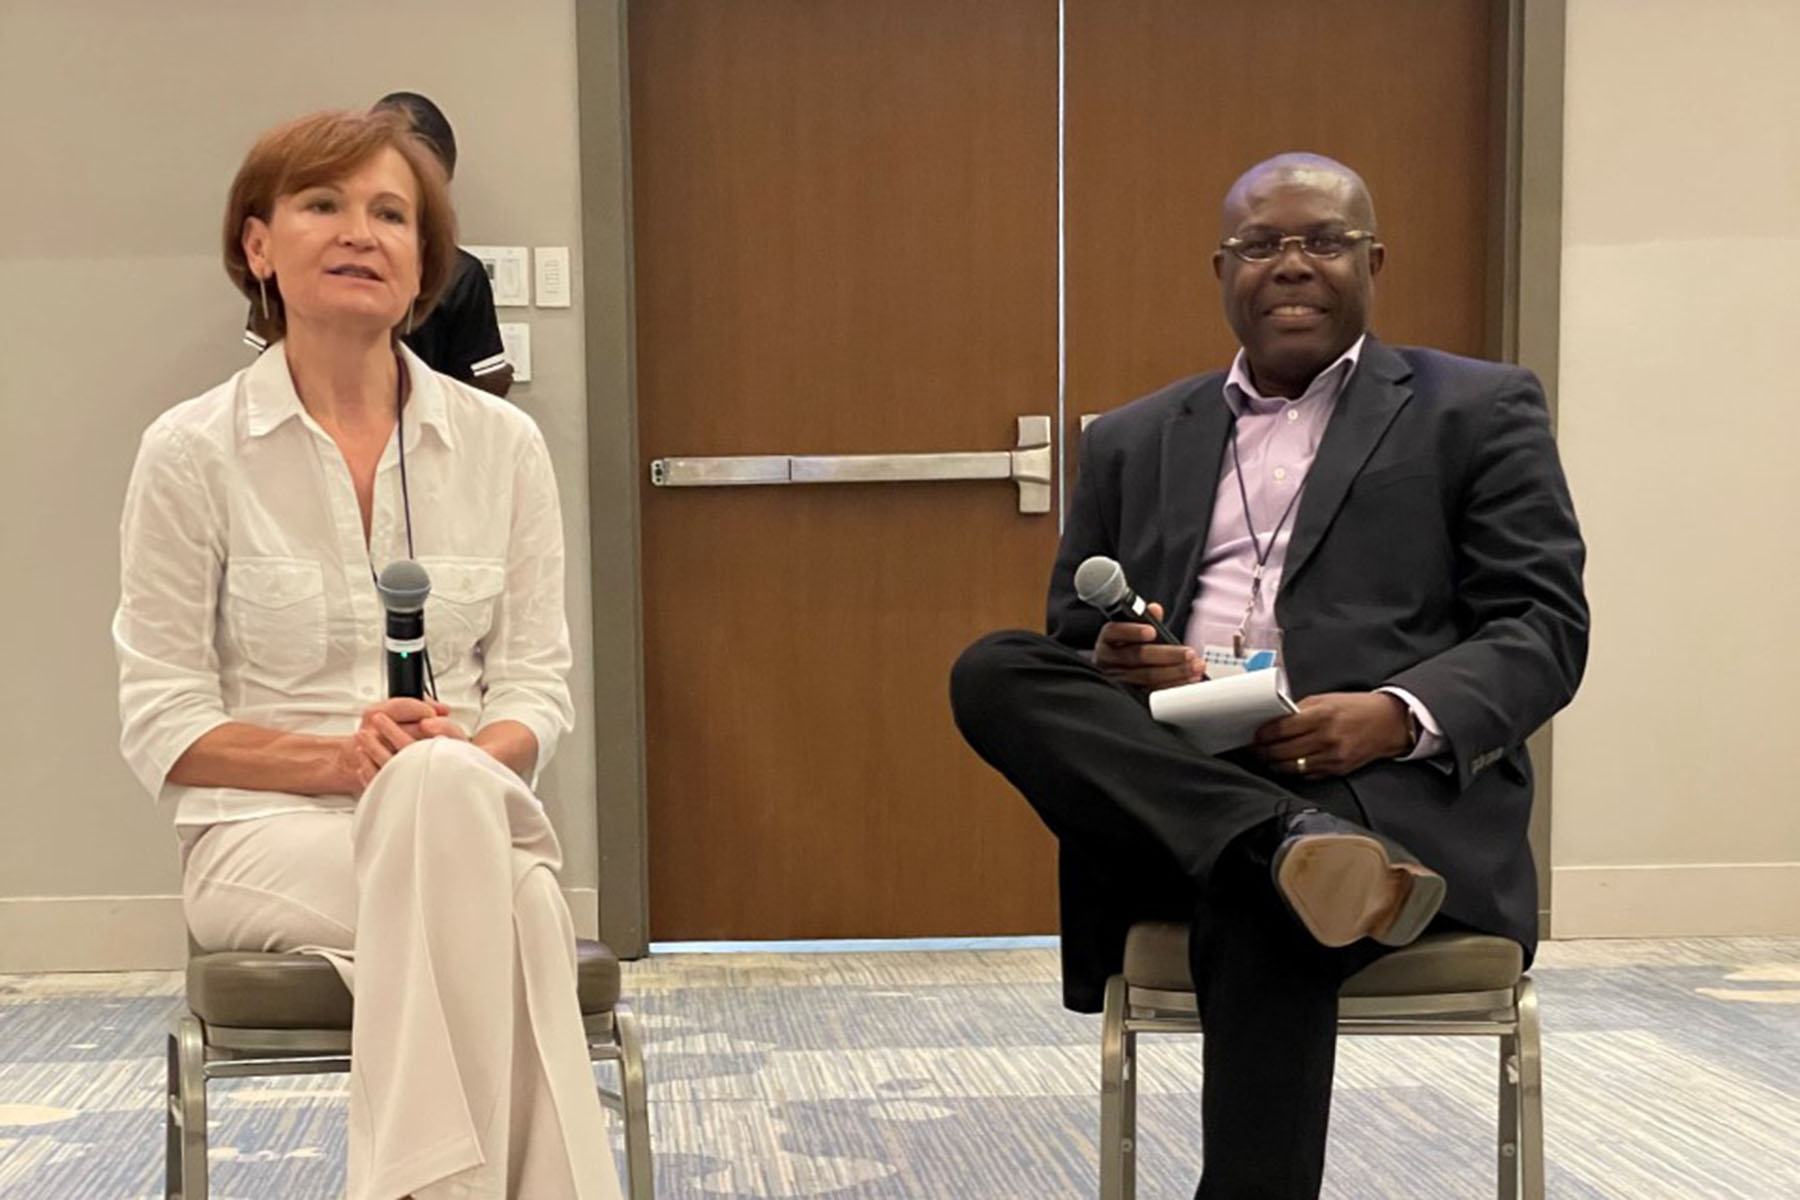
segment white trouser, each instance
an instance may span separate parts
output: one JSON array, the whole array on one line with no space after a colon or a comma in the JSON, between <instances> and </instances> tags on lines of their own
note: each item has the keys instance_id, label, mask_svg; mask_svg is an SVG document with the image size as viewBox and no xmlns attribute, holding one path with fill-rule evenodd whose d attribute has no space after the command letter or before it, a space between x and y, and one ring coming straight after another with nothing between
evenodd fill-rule
<instances>
[{"instance_id":1,"label":"white trouser","mask_svg":"<svg viewBox=\"0 0 1800 1200\"><path fill-rule=\"evenodd\" d=\"M517 775L468 743L435 738L404 749L379 773L354 810L292 813L213 826L191 847L184 874L184 904L192 936L206 950L309 951L331 959L357 997L350 1080L348 1200L506 1200L620 1200L620 1191L586 1049L577 999L573 927L555 877L561 852L541 804Z\"/></svg>"}]
</instances>

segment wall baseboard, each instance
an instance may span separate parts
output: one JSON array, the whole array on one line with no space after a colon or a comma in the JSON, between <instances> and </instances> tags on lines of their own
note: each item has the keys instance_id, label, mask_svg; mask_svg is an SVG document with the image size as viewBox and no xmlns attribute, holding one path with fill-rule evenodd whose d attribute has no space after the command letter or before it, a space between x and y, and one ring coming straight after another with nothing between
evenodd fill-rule
<instances>
[{"instance_id":1,"label":"wall baseboard","mask_svg":"<svg viewBox=\"0 0 1800 1200\"><path fill-rule=\"evenodd\" d=\"M179 895L138 895L132 896L24 897L0 898L0 973L72 972L181 969L187 958L187 942ZM578 937L596 938L598 923L598 892L593 887L568 887L563 889Z\"/></svg>"},{"instance_id":2,"label":"wall baseboard","mask_svg":"<svg viewBox=\"0 0 1800 1200\"><path fill-rule=\"evenodd\" d=\"M1553 868L1553 938L1612 937L1779 936L1800 934L1800 862L1621 866L1578 866Z\"/></svg>"}]
</instances>

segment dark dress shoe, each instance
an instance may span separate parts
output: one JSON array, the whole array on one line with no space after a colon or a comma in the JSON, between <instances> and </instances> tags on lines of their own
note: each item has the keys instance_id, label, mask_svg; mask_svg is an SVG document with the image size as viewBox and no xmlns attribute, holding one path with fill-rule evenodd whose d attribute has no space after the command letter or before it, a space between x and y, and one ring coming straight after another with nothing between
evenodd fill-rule
<instances>
[{"instance_id":1,"label":"dark dress shoe","mask_svg":"<svg viewBox=\"0 0 1800 1200\"><path fill-rule=\"evenodd\" d=\"M1445 880L1396 843L1364 827L1315 809L1307 809L1286 819L1286 835L1272 858L1271 871L1275 888L1294 915L1321 945L1340 948L1368 936L1387 946L1404 946L1415 940L1437 914L1446 893Z\"/></svg>"}]
</instances>

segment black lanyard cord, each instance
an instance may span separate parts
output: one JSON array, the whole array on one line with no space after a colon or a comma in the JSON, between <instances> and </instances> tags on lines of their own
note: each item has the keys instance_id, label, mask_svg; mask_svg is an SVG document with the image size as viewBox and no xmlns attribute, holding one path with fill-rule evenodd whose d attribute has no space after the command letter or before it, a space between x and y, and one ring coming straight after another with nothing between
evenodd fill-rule
<instances>
[{"instance_id":1,"label":"black lanyard cord","mask_svg":"<svg viewBox=\"0 0 1800 1200\"><path fill-rule=\"evenodd\" d=\"M1273 530L1267 547L1263 547L1255 529L1239 454L1237 439L1237 418L1234 414L1231 423L1231 449L1235 475L1240 492L1246 526L1255 554L1259 580L1261 571L1273 551L1276 540L1296 506L1302 487L1298 485Z\"/></svg>"},{"instance_id":2,"label":"black lanyard cord","mask_svg":"<svg viewBox=\"0 0 1800 1200\"><path fill-rule=\"evenodd\" d=\"M404 421L404 409L407 401L408 379L404 362L397 358L398 378L397 386L396 437L398 446L399 470L402 487L402 496L408 558L416 561L406 460ZM428 646L421 652L427 675L427 688L432 701L438 699L435 677ZM379 580L371 561L371 577L379 589Z\"/></svg>"},{"instance_id":3,"label":"black lanyard cord","mask_svg":"<svg viewBox=\"0 0 1800 1200\"><path fill-rule=\"evenodd\" d=\"M1240 493L1245 523L1255 553L1255 565L1251 578L1250 592L1243 619L1233 636L1232 653L1241 660L1244 656L1249 624L1259 601L1265 568L1282 530L1295 509L1304 484L1298 484L1273 529L1266 548L1256 533L1238 447L1238 417L1234 414L1231 419L1230 442L1234 472Z\"/></svg>"}]
</instances>

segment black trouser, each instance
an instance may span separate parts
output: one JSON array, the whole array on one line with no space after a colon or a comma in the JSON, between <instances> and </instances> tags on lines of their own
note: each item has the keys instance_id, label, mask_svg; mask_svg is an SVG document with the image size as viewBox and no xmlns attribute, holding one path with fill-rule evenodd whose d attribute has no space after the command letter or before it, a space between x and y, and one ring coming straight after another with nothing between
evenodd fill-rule
<instances>
[{"instance_id":1,"label":"black trouser","mask_svg":"<svg viewBox=\"0 0 1800 1200\"><path fill-rule=\"evenodd\" d=\"M1244 761L1208 756L1150 717L1143 692L1108 680L1081 655L1040 635L1016 631L989 635L968 648L952 672L952 702L959 728L974 749L1018 788L1057 837L1110 865L1109 877L1176 872L1190 884L1194 931L1189 951L1202 1023L1204 1172L1196 1200L1311 1200L1321 1187L1335 1054L1337 994L1343 981L1387 951L1368 939L1338 950L1320 946L1286 910L1269 879L1269 857L1279 838L1279 816L1307 805L1364 821L1351 789L1339 781L1275 783Z\"/></svg>"}]
</instances>

